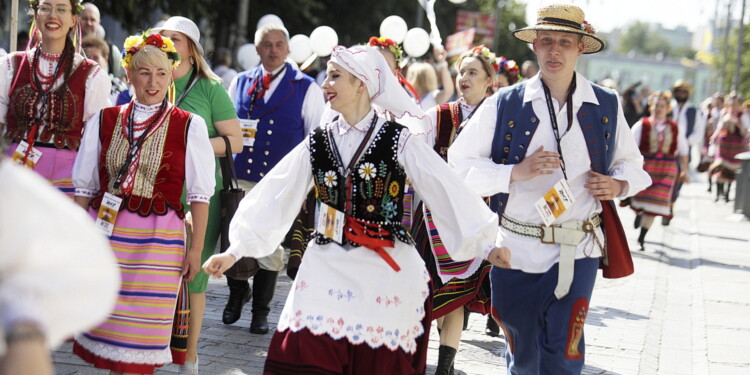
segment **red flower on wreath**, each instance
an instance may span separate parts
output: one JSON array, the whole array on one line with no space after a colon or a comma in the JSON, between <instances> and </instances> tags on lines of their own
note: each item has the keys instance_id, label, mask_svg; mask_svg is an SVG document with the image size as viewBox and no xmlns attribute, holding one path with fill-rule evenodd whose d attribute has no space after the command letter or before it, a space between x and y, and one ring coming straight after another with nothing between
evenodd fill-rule
<instances>
[{"instance_id":1,"label":"red flower on wreath","mask_svg":"<svg viewBox=\"0 0 750 375\"><path fill-rule=\"evenodd\" d=\"M163 41L161 35L157 33L156 33L149 35L146 44L152 45L158 48L162 48L163 44Z\"/></svg>"}]
</instances>

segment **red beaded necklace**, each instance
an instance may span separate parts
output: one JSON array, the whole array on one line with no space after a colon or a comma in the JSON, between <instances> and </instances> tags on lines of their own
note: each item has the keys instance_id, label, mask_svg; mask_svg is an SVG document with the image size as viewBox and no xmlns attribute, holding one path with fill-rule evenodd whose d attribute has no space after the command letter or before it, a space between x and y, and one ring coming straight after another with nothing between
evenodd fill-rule
<instances>
[{"instance_id":1,"label":"red beaded necklace","mask_svg":"<svg viewBox=\"0 0 750 375\"><path fill-rule=\"evenodd\" d=\"M59 57L55 58L56 56L46 53L43 55L57 61L54 72L50 71L48 75L43 73L39 61L41 52L41 47L38 47L34 53L32 64L33 69L30 70L30 80L37 91L45 93L52 89L53 84L57 81L64 70L65 62ZM45 90L44 86L48 86Z\"/></svg>"}]
</instances>

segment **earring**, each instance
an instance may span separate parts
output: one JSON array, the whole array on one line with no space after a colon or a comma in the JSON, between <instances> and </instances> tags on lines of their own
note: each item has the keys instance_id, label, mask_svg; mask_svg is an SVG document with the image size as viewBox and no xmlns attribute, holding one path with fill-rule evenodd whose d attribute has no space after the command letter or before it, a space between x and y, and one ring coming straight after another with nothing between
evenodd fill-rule
<instances>
[{"instance_id":1,"label":"earring","mask_svg":"<svg viewBox=\"0 0 750 375\"><path fill-rule=\"evenodd\" d=\"M194 58L193 56L189 56L189 61L191 65L194 65L195 63Z\"/></svg>"}]
</instances>

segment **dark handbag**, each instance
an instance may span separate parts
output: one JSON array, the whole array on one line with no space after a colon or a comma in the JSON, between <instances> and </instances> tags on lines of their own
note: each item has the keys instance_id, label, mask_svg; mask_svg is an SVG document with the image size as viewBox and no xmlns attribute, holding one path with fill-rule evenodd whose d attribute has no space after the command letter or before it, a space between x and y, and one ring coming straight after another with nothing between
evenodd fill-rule
<instances>
[{"instance_id":1,"label":"dark handbag","mask_svg":"<svg viewBox=\"0 0 750 375\"><path fill-rule=\"evenodd\" d=\"M245 193L239 186L236 177L236 173L232 157L232 153L231 146L227 137L222 136L226 146L226 156L219 158L223 182L223 188L220 192L221 214L220 226L221 230L220 237L220 252L224 252L230 246L228 234L230 223ZM243 257L225 272L225 276L237 279L247 279L255 275L259 268L257 260L249 257Z\"/></svg>"}]
</instances>

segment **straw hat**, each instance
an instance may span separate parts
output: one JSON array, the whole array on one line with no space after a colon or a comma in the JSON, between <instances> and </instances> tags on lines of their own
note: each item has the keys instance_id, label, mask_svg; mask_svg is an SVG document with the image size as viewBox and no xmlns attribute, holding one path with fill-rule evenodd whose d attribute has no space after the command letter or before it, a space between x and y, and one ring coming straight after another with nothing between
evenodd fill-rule
<instances>
[{"instance_id":1,"label":"straw hat","mask_svg":"<svg viewBox=\"0 0 750 375\"><path fill-rule=\"evenodd\" d=\"M191 20L187 18L179 16L172 16L160 26L153 28L152 31L157 33L166 30L179 32L185 34L193 43L201 56L204 55L204 51L199 41L200 37L200 32L198 26Z\"/></svg>"},{"instance_id":2,"label":"straw hat","mask_svg":"<svg viewBox=\"0 0 750 375\"><path fill-rule=\"evenodd\" d=\"M693 87L686 81L682 79L677 79L671 89L672 93L673 92L678 89L682 89L687 91L691 96L693 92Z\"/></svg>"},{"instance_id":3,"label":"straw hat","mask_svg":"<svg viewBox=\"0 0 750 375\"><path fill-rule=\"evenodd\" d=\"M580 8L572 5L564 4L553 4L539 9L537 16L537 21L536 25L526 27L512 32L513 37L528 43L533 43L537 36L536 31L543 30L572 33L578 34L583 36L582 40L585 46L583 53L586 54L596 53L604 49L604 42L596 36L594 28L585 20L584 13Z\"/></svg>"}]
</instances>

